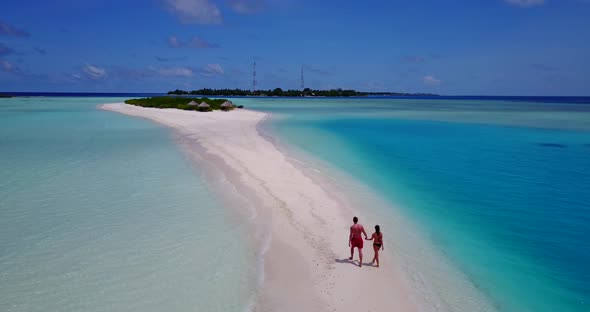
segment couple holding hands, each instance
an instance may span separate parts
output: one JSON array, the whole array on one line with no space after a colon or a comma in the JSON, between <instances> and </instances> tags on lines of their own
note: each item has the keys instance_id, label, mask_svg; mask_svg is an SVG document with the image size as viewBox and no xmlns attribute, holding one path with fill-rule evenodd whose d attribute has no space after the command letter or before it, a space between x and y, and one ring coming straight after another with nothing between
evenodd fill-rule
<instances>
[{"instance_id":1,"label":"couple holding hands","mask_svg":"<svg viewBox=\"0 0 590 312\"><path fill-rule=\"evenodd\" d=\"M362 267L362 261L363 257L362 250L364 243L363 239L361 234L364 234L365 240L373 240L374 257L372 261L372 265L376 262L378 268L379 266L379 249L384 250L383 241L383 236L380 230L380 226L378 225L375 226L375 233L372 234L371 238L368 238L363 226L360 224L358 224L358 219L356 216L352 219L354 224L350 227L349 242L349 246L351 249L351 255L349 260L353 261L354 249L355 247L358 248L359 256L359 267Z\"/></svg>"}]
</instances>

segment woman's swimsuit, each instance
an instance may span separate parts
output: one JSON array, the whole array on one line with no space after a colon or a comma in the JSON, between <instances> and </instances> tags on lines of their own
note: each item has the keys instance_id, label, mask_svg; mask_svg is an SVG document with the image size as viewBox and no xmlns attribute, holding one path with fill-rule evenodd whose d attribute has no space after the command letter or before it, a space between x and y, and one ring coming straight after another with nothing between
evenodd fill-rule
<instances>
[{"instance_id":1,"label":"woman's swimsuit","mask_svg":"<svg viewBox=\"0 0 590 312\"><path fill-rule=\"evenodd\" d=\"M373 245L379 247L379 249L382 245L382 235L377 235L379 236L375 235L378 237L375 237L375 241L374 241Z\"/></svg>"}]
</instances>

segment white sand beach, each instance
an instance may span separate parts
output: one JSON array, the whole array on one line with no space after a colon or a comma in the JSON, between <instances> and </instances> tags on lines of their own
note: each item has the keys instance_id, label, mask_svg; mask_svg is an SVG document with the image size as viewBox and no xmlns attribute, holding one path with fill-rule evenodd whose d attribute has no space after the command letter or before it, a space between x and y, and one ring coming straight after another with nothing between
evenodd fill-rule
<instances>
[{"instance_id":1,"label":"white sand beach","mask_svg":"<svg viewBox=\"0 0 590 312\"><path fill-rule=\"evenodd\" d=\"M387 242L380 269L366 264L361 268L348 262L349 250L347 243L348 231L353 215L358 214L362 224L363 218L362 212L343 205L337 194L327 190L320 182L306 174L290 161L288 157L258 133L257 124L267 117L265 113L246 110L227 112L216 111L205 113L172 109L144 108L121 103L100 105L102 109L149 119L172 128L177 131L188 152L198 158L215 162L215 167L224 177L256 211L255 226L264 231L263 236L271 239L264 257L264 279L253 309L257 311L410 311L421 310L417 301L413 298L401 270L397 270L394 255L387 250ZM372 242L366 242L363 262L368 263L373 258ZM368 235L372 233L371 225L366 224Z\"/></svg>"}]
</instances>

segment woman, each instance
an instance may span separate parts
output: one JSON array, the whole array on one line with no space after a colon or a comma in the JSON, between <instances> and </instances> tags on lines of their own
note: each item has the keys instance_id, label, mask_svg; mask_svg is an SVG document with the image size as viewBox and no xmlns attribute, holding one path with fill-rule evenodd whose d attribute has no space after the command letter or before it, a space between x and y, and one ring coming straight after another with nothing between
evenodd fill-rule
<instances>
[{"instance_id":1,"label":"woman","mask_svg":"<svg viewBox=\"0 0 590 312\"><path fill-rule=\"evenodd\" d=\"M372 264L377 263L377 267L379 267L379 249L384 250L383 240L383 236L381 232L380 231L380 226L376 224L375 229L375 233L372 234L371 238L367 239L368 240L374 240L373 245L374 253L374 257L372 263Z\"/></svg>"}]
</instances>

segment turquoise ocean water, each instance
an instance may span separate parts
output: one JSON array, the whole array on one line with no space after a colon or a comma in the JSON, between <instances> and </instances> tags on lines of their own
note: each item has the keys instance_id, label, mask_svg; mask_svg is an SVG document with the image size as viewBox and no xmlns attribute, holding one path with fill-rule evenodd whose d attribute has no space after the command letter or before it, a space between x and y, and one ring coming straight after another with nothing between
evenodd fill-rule
<instances>
[{"instance_id":1,"label":"turquoise ocean water","mask_svg":"<svg viewBox=\"0 0 590 312\"><path fill-rule=\"evenodd\" d=\"M243 311L252 299L256 278L254 259L243 240L245 230L211 194L203 172L188 161L175 143L171 131L148 121L96 109L96 104L118 102L117 98L79 98L36 97L28 98L0 99L0 311Z\"/></svg>"},{"instance_id":2,"label":"turquoise ocean water","mask_svg":"<svg viewBox=\"0 0 590 312\"><path fill-rule=\"evenodd\" d=\"M468 99L235 99L251 108L272 112L273 116L266 127L294 149L316 156L371 187L381 196L395 205L418 226L435 248L449 260L499 311L588 311L590 307L590 154L590 105L544 102L522 102Z\"/></svg>"},{"instance_id":3,"label":"turquoise ocean water","mask_svg":"<svg viewBox=\"0 0 590 312\"><path fill-rule=\"evenodd\" d=\"M246 230L212 194L204 172L185 158L168 130L145 120L94 109L97 104L120 101L115 98L75 98L41 97L0 99L0 311L190 311L194 310L241 311L251 302L258 274L244 234ZM274 114L263 126L295 150L308 153L369 186L408 217L446 259L500 311L587 311L590 300L590 127L590 104L556 103L552 100L524 102L466 99L239 99L234 102ZM435 273L430 277L438 287L448 282ZM386 207L382 218L397 218L392 207L390 216Z\"/></svg>"}]
</instances>

